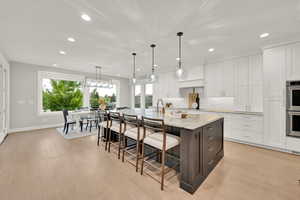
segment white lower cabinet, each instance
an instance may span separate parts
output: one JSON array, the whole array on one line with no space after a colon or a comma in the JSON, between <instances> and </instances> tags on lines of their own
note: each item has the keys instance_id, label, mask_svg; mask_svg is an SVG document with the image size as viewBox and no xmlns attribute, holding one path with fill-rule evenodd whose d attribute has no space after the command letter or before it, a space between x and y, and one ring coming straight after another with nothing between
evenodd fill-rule
<instances>
[{"instance_id":1,"label":"white lower cabinet","mask_svg":"<svg viewBox=\"0 0 300 200\"><path fill-rule=\"evenodd\" d=\"M259 144L263 144L264 142L263 127L263 116L257 115L245 114L223 113L216 113L219 115L223 117L224 117L224 137L229 139L238 140L242 142Z\"/></svg>"},{"instance_id":2,"label":"white lower cabinet","mask_svg":"<svg viewBox=\"0 0 300 200\"><path fill-rule=\"evenodd\" d=\"M229 138L239 140L246 142L259 144L263 144L263 118L262 116L254 115L236 114L232 114L230 117L230 130L227 130L231 132Z\"/></svg>"}]
</instances>

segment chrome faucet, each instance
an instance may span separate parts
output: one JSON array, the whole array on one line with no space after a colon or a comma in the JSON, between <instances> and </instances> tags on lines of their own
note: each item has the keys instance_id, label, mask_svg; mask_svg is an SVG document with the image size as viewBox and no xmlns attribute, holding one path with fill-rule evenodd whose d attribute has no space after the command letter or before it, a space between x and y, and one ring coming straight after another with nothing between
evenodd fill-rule
<instances>
[{"instance_id":1,"label":"chrome faucet","mask_svg":"<svg viewBox=\"0 0 300 200\"><path fill-rule=\"evenodd\" d=\"M162 98L159 98L157 101L157 109L156 109L158 113L159 111L159 104L160 102L163 107L164 105L164 103Z\"/></svg>"}]
</instances>

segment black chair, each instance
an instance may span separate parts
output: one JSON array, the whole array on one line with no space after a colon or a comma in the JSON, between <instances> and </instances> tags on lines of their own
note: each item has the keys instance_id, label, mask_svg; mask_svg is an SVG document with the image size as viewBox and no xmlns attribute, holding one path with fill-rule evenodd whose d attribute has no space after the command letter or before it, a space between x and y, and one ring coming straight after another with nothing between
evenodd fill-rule
<instances>
[{"instance_id":1,"label":"black chair","mask_svg":"<svg viewBox=\"0 0 300 200\"><path fill-rule=\"evenodd\" d=\"M86 117L87 122L86 129L86 131L89 125L89 131L91 132L93 126L93 122L95 126L97 129L99 122L99 117L97 113L98 111L93 109L89 110L91 111L91 115L88 117Z\"/></svg>"},{"instance_id":2,"label":"black chair","mask_svg":"<svg viewBox=\"0 0 300 200\"><path fill-rule=\"evenodd\" d=\"M68 110L64 109L63 111L64 121L64 126L63 131L66 135L67 134L69 130L69 126L71 123L73 129L74 124L76 124L76 121L74 120L68 119Z\"/></svg>"}]
</instances>

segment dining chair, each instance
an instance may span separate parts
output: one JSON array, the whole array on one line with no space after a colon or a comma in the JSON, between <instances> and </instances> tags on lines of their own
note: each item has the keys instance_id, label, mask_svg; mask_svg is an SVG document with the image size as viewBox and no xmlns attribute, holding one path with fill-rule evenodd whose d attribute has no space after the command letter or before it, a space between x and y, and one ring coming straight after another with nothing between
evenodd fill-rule
<instances>
[{"instance_id":1,"label":"dining chair","mask_svg":"<svg viewBox=\"0 0 300 200\"><path fill-rule=\"evenodd\" d=\"M98 135L97 144L99 147L100 139L102 141L108 137L107 134L108 127L109 123L108 116L107 112L103 110L99 110L97 111L98 119ZM107 150L106 148L105 150Z\"/></svg>"},{"instance_id":2,"label":"dining chair","mask_svg":"<svg viewBox=\"0 0 300 200\"><path fill-rule=\"evenodd\" d=\"M98 127L99 119L97 114L97 110L93 109L90 109L90 113L88 117L85 118L87 122L86 126L86 130L87 130L89 126L89 132L91 132L93 125L94 122L94 126L97 128Z\"/></svg>"},{"instance_id":3,"label":"dining chair","mask_svg":"<svg viewBox=\"0 0 300 200\"><path fill-rule=\"evenodd\" d=\"M109 112L109 118L108 129L109 131L108 136L108 140L106 140L106 144L105 147L107 150L107 144L108 146L108 152L110 152L110 149L111 145L115 145L112 142L112 133L114 133L118 138L118 159L120 159L121 144L122 140L123 132L123 128L124 126L122 118L119 112L111 112L113 111Z\"/></svg>"},{"instance_id":4,"label":"dining chair","mask_svg":"<svg viewBox=\"0 0 300 200\"><path fill-rule=\"evenodd\" d=\"M71 123L73 129L74 124L76 124L76 121L72 119L69 118L69 115L68 110L65 109L61 112L63 112L64 121L64 125L63 132L67 135L69 130L69 126Z\"/></svg>"},{"instance_id":5,"label":"dining chair","mask_svg":"<svg viewBox=\"0 0 300 200\"><path fill-rule=\"evenodd\" d=\"M146 160L145 155L145 145L147 145L161 152L161 163L160 167L161 181L160 179L161 186L161 190L165 189L164 188L165 167L166 157L166 152L171 149L179 145L180 143L180 139L179 137L166 132L166 127L164 121L165 120L145 117L142 117L143 134L142 139L142 156L141 171L141 175L143 175L144 167L145 162L153 167L155 166ZM146 135L147 131L147 130L151 131L154 133Z\"/></svg>"},{"instance_id":6,"label":"dining chair","mask_svg":"<svg viewBox=\"0 0 300 200\"><path fill-rule=\"evenodd\" d=\"M140 143L142 138L140 135L140 122L137 115L131 115L123 114L124 130L124 135L122 143L122 162L124 162L124 156L126 151L128 154L132 154L135 158L135 162L136 172L138 171L138 167L140 156ZM129 138L135 141L132 145L128 145L127 147L127 142L124 140L128 140L126 139ZM135 148L135 153L131 153L130 150L134 149L132 148Z\"/></svg>"}]
</instances>

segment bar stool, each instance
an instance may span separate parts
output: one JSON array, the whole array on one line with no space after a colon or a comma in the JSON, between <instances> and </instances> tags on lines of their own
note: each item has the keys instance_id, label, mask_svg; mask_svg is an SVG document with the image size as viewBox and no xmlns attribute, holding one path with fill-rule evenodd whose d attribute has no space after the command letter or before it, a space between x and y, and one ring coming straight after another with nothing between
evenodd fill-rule
<instances>
[{"instance_id":1,"label":"bar stool","mask_svg":"<svg viewBox=\"0 0 300 200\"><path fill-rule=\"evenodd\" d=\"M137 173L138 169L138 162L140 158L140 141L142 138L140 135L140 123L137 116L135 115L131 115L123 114L124 130L124 136L126 137L123 137L122 156L122 162L124 162L124 156L125 152L132 154L128 151L134 148L136 148L135 154L134 155L136 158L136 165L135 163L136 171ZM126 146L127 143L124 140L128 138L129 138L135 141L135 143L134 145Z\"/></svg>"},{"instance_id":2,"label":"bar stool","mask_svg":"<svg viewBox=\"0 0 300 200\"><path fill-rule=\"evenodd\" d=\"M105 147L106 149L108 144L108 152L110 152L110 148L113 144L111 140L112 138L112 130L118 137L118 159L120 159L121 141L122 143L123 130L124 126L122 118L120 114L121 113L115 112L109 112L109 120L108 127L109 131L108 136L108 140L106 140L106 144Z\"/></svg>"},{"instance_id":3,"label":"bar stool","mask_svg":"<svg viewBox=\"0 0 300 200\"><path fill-rule=\"evenodd\" d=\"M108 137L107 132L109 123L108 116L107 112L103 110L99 110L97 111L98 127L98 135L97 146L99 146L100 139L102 141L103 141L103 137L104 139ZM107 150L106 148L105 150Z\"/></svg>"},{"instance_id":4,"label":"bar stool","mask_svg":"<svg viewBox=\"0 0 300 200\"><path fill-rule=\"evenodd\" d=\"M147 162L145 158L145 144L150 146L151 147L160 151L161 153L161 170L160 168L161 179L160 184L161 182L161 190L165 189L164 188L165 165L166 152L171 149L180 144L180 138L177 136L170 134L166 133L166 128L164 122L164 120L160 119L156 119L152 118L142 117L143 132L142 143L142 158L141 171L141 175L143 175L144 165L145 162ZM146 134L147 130L147 129L153 131L153 133L148 135Z\"/></svg>"}]
</instances>

